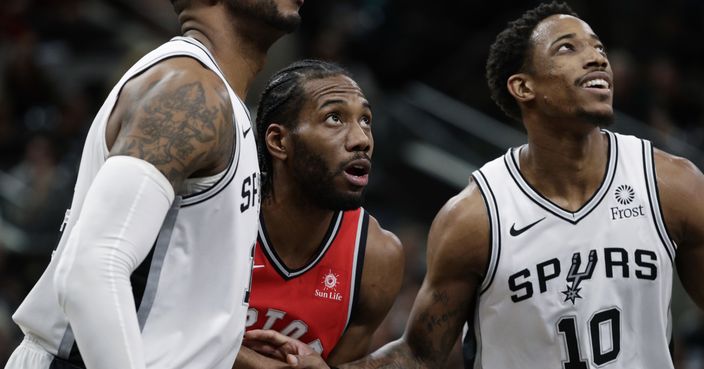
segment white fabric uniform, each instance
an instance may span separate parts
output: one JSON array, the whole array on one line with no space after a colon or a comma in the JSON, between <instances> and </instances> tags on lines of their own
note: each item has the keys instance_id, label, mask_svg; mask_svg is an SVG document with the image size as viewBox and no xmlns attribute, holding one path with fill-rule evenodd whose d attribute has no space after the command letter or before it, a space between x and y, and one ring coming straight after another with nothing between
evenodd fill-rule
<instances>
[{"instance_id":1,"label":"white fabric uniform","mask_svg":"<svg viewBox=\"0 0 704 369\"><path fill-rule=\"evenodd\" d=\"M651 143L647 141L603 131L610 141L607 172L594 196L577 212L566 211L539 194L524 180L518 167L519 148L510 149L506 155L488 163L473 174L484 198L491 220L491 255L488 269L480 288L473 326L465 337L465 367L477 369L578 369L595 368L618 369L662 369L673 368L669 347L671 330L670 306L674 259L676 247L666 231L658 200Z\"/></svg>"},{"instance_id":2,"label":"white fabric uniform","mask_svg":"<svg viewBox=\"0 0 704 369\"><path fill-rule=\"evenodd\" d=\"M197 368L230 369L241 343L246 315L253 246L256 240L259 211L259 170L254 136L246 107L229 86L214 60L205 47L192 38L176 37L148 54L135 64L116 85L95 118L85 144L70 214L62 238L47 269L13 317L28 338L33 348L40 346L49 353L79 366L83 365L69 325L59 306L52 279L65 244L80 214L85 194L108 155L105 139L106 124L122 87L128 80L162 60L176 55L195 58L221 78L227 87L235 116L236 146L228 167L215 182L212 177L203 180L211 185L197 192L177 197L165 220L158 237L150 253L132 275L131 280L142 337L147 368ZM191 182L190 188L204 187Z\"/></svg>"}]
</instances>

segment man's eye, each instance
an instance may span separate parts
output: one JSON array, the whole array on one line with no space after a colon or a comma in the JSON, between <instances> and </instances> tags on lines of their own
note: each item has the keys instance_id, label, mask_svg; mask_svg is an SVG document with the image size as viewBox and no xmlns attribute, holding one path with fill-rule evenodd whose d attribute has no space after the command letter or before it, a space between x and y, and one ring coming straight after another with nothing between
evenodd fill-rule
<instances>
[{"instance_id":1,"label":"man's eye","mask_svg":"<svg viewBox=\"0 0 704 369\"><path fill-rule=\"evenodd\" d=\"M574 46L571 44L568 43L560 45L557 51L559 52L566 51L572 51L574 50Z\"/></svg>"},{"instance_id":2,"label":"man's eye","mask_svg":"<svg viewBox=\"0 0 704 369\"><path fill-rule=\"evenodd\" d=\"M326 118L326 122L333 124L339 124L341 121L340 115L334 113L333 114L329 114Z\"/></svg>"}]
</instances>

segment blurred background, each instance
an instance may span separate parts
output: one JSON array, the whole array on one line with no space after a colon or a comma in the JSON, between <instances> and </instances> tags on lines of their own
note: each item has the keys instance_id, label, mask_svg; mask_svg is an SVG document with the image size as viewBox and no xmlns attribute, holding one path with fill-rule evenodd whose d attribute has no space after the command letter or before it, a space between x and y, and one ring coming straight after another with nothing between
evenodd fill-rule
<instances>
[{"instance_id":1,"label":"blurred background","mask_svg":"<svg viewBox=\"0 0 704 369\"><path fill-rule=\"evenodd\" d=\"M389 316L376 335L376 346L399 336L425 270L425 239L431 220L445 201L465 186L472 170L526 140L522 127L504 116L490 99L483 72L489 45L505 24L540 1L305 0L302 29L275 44L265 69L246 100L253 113L263 84L274 71L297 59L314 57L339 62L351 70L374 107L375 156L366 208L402 239L408 256L404 288ZM0 5L0 366L21 339L21 333L9 318L44 269L59 237L58 229L70 200L83 140L91 121L114 82L142 55L179 32L169 0L1 0ZM704 1L698 0L589 0L569 0L570 4L592 27L607 46L615 75L615 106L618 115L613 130L651 139L658 147L690 159L702 170L704 161ZM673 296L675 355L678 369L704 369L704 319L678 285ZM456 350L447 368L460 368Z\"/></svg>"}]
</instances>

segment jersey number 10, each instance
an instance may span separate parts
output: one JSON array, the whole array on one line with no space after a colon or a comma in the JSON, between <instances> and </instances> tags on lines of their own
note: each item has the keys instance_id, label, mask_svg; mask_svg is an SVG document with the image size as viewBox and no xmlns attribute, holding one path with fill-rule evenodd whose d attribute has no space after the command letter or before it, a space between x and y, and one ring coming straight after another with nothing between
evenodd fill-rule
<instances>
[{"instance_id":1,"label":"jersey number 10","mask_svg":"<svg viewBox=\"0 0 704 369\"><path fill-rule=\"evenodd\" d=\"M598 312L589 319L589 334L591 342L593 361L598 367L616 359L620 351L620 312L616 307ZM565 316L560 319L557 324L557 332L563 336L566 346L567 360L563 362L563 369L586 369L589 367L586 360L582 358L578 337L576 320L574 316ZM607 325L611 334L611 343L610 347L602 348L602 339L601 330L603 325Z\"/></svg>"}]
</instances>

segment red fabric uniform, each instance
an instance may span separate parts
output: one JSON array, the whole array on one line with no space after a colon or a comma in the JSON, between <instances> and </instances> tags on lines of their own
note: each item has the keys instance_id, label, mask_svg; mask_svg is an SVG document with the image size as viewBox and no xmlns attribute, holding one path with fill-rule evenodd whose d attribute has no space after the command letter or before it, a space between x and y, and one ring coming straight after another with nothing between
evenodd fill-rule
<instances>
[{"instance_id":1,"label":"red fabric uniform","mask_svg":"<svg viewBox=\"0 0 704 369\"><path fill-rule=\"evenodd\" d=\"M267 237L266 228L261 217L259 235L255 251L250 300L246 324L247 330L258 329L273 329L308 344L326 359L347 327L354 307L361 279L368 224L368 214L361 208L355 210L335 213L327 233L314 257L304 267L294 270L287 268L279 258Z\"/></svg>"}]
</instances>

